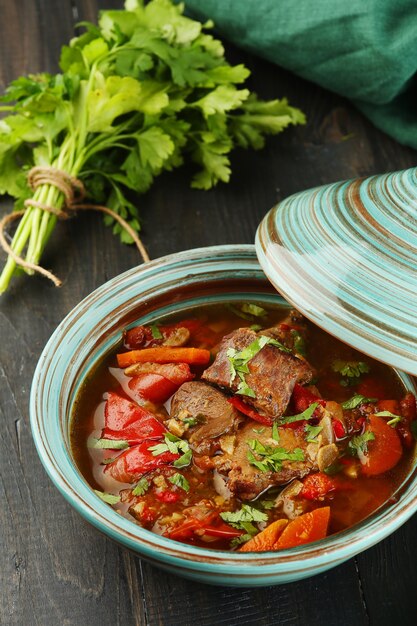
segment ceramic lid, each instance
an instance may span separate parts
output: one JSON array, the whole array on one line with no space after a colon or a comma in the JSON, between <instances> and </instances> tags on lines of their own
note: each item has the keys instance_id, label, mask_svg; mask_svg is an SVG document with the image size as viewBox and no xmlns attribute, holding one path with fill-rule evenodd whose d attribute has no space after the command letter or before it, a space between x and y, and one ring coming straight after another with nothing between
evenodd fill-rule
<instances>
[{"instance_id":1,"label":"ceramic lid","mask_svg":"<svg viewBox=\"0 0 417 626\"><path fill-rule=\"evenodd\" d=\"M338 338L372 357L413 374L417 374L417 168L404 171L331 184L296 194L279 203L263 218L256 235L256 251L262 268L274 286L288 301L308 318Z\"/></svg>"}]
</instances>

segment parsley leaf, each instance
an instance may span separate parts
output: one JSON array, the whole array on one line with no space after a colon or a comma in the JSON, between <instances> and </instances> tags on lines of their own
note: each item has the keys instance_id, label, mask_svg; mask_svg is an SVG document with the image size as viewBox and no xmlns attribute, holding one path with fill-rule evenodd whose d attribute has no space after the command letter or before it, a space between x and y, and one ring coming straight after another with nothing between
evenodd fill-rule
<instances>
[{"instance_id":1,"label":"parsley leaf","mask_svg":"<svg viewBox=\"0 0 417 626\"><path fill-rule=\"evenodd\" d=\"M259 440L254 439L247 442L250 449L247 453L247 458L250 464L258 468L260 471L265 472L269 471L276 472L280 471L282 468L282 461L289 461L291 462L304 461L305 459L302 449L296 447L291 453L284 448L277 446L271 446L262 444ZM257 454L258 458L252 453L254 452Z\"/></svg>"},{"instance_id":2,"label":"parsley leaf","mask_svg":"<svg viewBox=\"0 0 417 626\"><path fill-rule=\"evenodd\" d=\"M360 361L349 361L335 360L332 364L332 368L334 372L339 373L343 376L352 377L359 377L363 373L367 373L371 370L367 363Z\"/></svg>"},{"instance_id":3,"label":"parsley leaf","mask_svg":"<svg viewBox=\"0 0 417 626\"><path fill-rule=\"evenodd\" d=\"M272 439L273 439L278 443L280 439L279 431L277 422L274 422L272 428Z\"/></svg>"},{"instance_id":4,"label":"parsley leaf","mask_svg":"<svg viewBox=\"0 0 417 626\"><path fill-rule=\"evenodd\" d=\"M374 440L375 436L373 432L369 431L366 431L362 434L354 437L349 441L348 448L352 456L357 456L361 459L367 453L368 447L368 442Z\"/></svg>"},{"instance_id":5,"label":"parsley leaf","mask_svg":"<svg viewBox=\"0 0 417 626\"><path fill-rule=\"evenodd\" d=\"M169 482L187 492L189 491L190 487L188 480L181 474L178 472L168 478Z\"/></svg>"},{"instance_id":6,"label":"parsley leaf","mask_svg":"<svg viewBox=\"0 0 417 626\"><path fill-rule=\"evenodd\" d=\"M377 398L368 398L364 396L359 394L354 394L350 399L345 401L341 405L343 409L354 409L363 404L376 402Z\"/></svg>"},{"instance_id":7,"label":"parsley leaf","mask_svg":"<svg viewBox=\"0 0 417 626\"><path fill-rule=\"evenodd\" d=\"M362 374L370 372L370 368L367 363L360 361L351 361L335 360L332 364L332 368L335 373L340 373L343 378L340 381L340 385L346 387L356 385L359 381Z\"/></svg>"},{"instance_id":8,"label":"parsley leaf","mask_svg":"<svg viewBox=\"0 0 417 626\"><path fill-rule=\"evenodd\" d=\"M244 303L241 307L241 311L255 317L264 317L267 315L267 311L262 307L253 303Z\"/></svg>"},{"instance_id":9,"label":"parsley leaf","mask_svg":"<svg viewBox=\"0 0 417 626\"><path fill-rule=\"evenodd\" d=\"M319 425L315 426L309 425L311 424L306 424L305 426L306 440L307 442L312 443L317 443L317 438L320 433L323 429L323 427Z\"/></svg>"},{"instance_id":10,"label":"parsley leaf","mask_svg":"<svg viewBox=\"0 0 417 626\"><path fill-rule=\"evenodd\" d=\"M295 329L291 329L290 333L293 339L293 350L295 353L305 357L307 352L306 348L306 344L304 339L300 333L296 330Z\"/></svg>"},{"instance_id":11,"label":"parsley leaf","mask_svg":"<svg viewBox=\"0 0 417 626\"><path fill-rule=\"evenodd\" d=\"M187 466L191 464L192 456L192 452L190 448L188 451L184 452L180 458L174 461L173 465L178 468L188 467Z\"/></svg>"},{"instance_id":12,"label":"parsley leaf","mask_svg":"<svg viewBox=\"0 0 417 626\"><path fill-rule=\"evenodd\" d=\"M112 505L118 503L120 500L120 496L111 494L97 490L93 490L99 498L105 502Z\"/></svg>"},{"instance_id":13,"label":"parsley leaf","mask_svg":"<svg viewBox=\"0 0 417 626\"><path fill-rule=\"evenodd\" d=\"M191 463L192 457L192 452L187 441L180 438L167 431L164 435L165 442L154 445L149 448L153 456L158 456L166 452L170 452L174 454L183 454L173 462L173 465L178 468L185 467Z\"/></svg>"},{"instance_id":14,"label":"parsley leaf","mask_svg":"<svg viewBox=\"0 0 417 626\"><path fill-rule=\"evenodd\" d=\"M94 449L112 449L116 450L120 449L121 450L129 448L129 443L125 440L115 440L99 439L92 437L90 437L87 443L87 447Z\"/></svg>"},{"instance_id":15,"label":"parsley leaf","mask_svg":"<svg viewBox=\"0 0 417 626\"><path fill-rule=\"evenodd\" d=\"M150 324L149 327L151 331L153 340L154 339L162 339L163 337L162 333L161 332L157 325L158 324Z\"/></svg>"},{"instance_id":16,"label":"parsley leaf","mask_svg":"<svg viewBox=\"0 0 417 626\"><path fill-rule=\"evenodd\" d=\"M104 459L101 462L102 465L106 465L111 463L115 461L117 457L108 457Z\"/></svg>"},{"instance_id":17,"label":"parsley leaf","mask_svg":"<svg viewBox=\"0 0 417 626\"><path fill-rule=\"evenodd\" d=\"M401 421L402 421L402 417L398 415L396 415L389 411L383 411L375 413L375 416L382 417L389 417L391 418L387 423L389 426L394 427Z\"/></svg>"},{"instance_id":18,"label":"parsley leaf","mask_svg":"<svg viewBox=\"0 0 417 626\"><path fill-rule=\"evenodd\" d=\"M344 469L344 466L340 463L335 462L327 467L323 470L324 473L331 476L336 474L340 472Z\"/></svg>"},{"instance_id":19,"label":"parsley leaf","mask_svg":"<svg viewBox=\"0 0 417 626\"><path fill-rule=\"evenodd\" d=\"M149 481L144 477L139 480L139 481L136 486L132 491L132 495L135 496L140 496L145 494L148 489L149 489L150 485Z\"/></svg>"},{"instance_id":20,"label":"parsley leaf","mask_svg":"<svg viewBox=\"0 0 417 626\"><path fill-rule=\"evenodd\" d=\"M266 510L271 510L269 509L275 508L276 504L276 500L274 499L272 500L261 500L259 503L262 508Z\"/></svg>"},{"instance_id":21,"label":"parsley leaf","mask_svg":"<svg viewBox=\"0 0 417 626\"><path fill-rule=\"evenodd\" d=\"M256 533L257 529L253 526L246 525L249 524L268 521L268 515L265 513L247 504L243 504L240 510L232 512L224 512L220 513L220 517L226 522L237 528L245 530L251 535Z\"/></svg>"},{"instance_id":22,"label":"parsley leaf","mask_svg":"<svg viewBox=\"0 0 417 626\"><path fill-rule=\"evenodd\" d=\"M291 416L286 416L282 417L277 420L278 424L281 425L292 423L299 421L308 420L312 418L316 408L317 408L318 404L317 402L313 403L306 409L302 413Z\"/></svg>"},{"instance_id":23,"label":"parsley leaf","mask_svg":"<svg viewBox=\"0 0 417 626\"><path fill-rule=\"evenodd\" d=\"M241 535L232 539L230 545L232 548L237 547L242 544L247 542L248 541L252 538L253 534L247 533L245 533Z\"/></svg>"}]
</instances>

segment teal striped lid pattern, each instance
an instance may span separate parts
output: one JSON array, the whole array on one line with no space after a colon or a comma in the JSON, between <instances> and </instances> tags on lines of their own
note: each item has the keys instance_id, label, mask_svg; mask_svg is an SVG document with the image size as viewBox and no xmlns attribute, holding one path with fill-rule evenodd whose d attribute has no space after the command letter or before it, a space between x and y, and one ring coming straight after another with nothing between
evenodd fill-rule
<instances>
[{"instance_id":1,"label":"teal striped lid pattern","mask_svg":"<svg viewBox=\"0 0 417 626\"><path fill-rule=\"evenodd\" d=\"M379 360L413 374L417 375L417 168L408 170L331 184L295 194L276 205L265 217L259 226L256 237L256 249L259 261L267 276L279 292L309 319L345 342Z\"/></svg>"}]
</instances>

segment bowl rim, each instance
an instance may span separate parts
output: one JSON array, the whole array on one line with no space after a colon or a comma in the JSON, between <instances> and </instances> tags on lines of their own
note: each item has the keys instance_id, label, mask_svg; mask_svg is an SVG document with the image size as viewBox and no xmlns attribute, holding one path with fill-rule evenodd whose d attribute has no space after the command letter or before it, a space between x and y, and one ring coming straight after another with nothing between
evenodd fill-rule
<instances>
[{"instance_id":1,"label":"bowl rim","mask_svg":"<svg viewBox=\"0 0 417 626\"><path fill-rule=\"evenodd\" d=\"M394 506L386 503L370 516L352 527L314 543L277 552L255 553L232 552L202 548L181 543L144 529L128 519L124 518L97 496L78 470L63 440L59 442L62 464L56 462L45 435L42 424L51 418L51 413L42 413L42 402L45 391L43 384L48 368L53 364L57 353L54 349L58 339L62 340L70 324L82 325L84 315L107 296L109 291L116 289L115 297L122 298L123 292L119 285L126 285L134 281L140 282L148 273L164 271L169 267L182 264L184 271L194 263L205 262L210 254L212 259L244 257L252 260L253 266L262 271L255 254L255 246L251 244L228 244L224 245L195 248L160 257L146 264L132 268L106 282L87 296L68 313L55 330L43 350L34 374L30 397L30 419L33 437L38 454L50 479L69 503L94 526L113 539L157 564L168 563L186 570L226 573L235 572L241 580L256 574L257 578L267 577L272 574L309 573L311 569L328 568L341 562L372 546L393 532L410 518L417 509L417 472L416 467L404 482L404 494ZM408 376L398 371L403 380L412 380ZM52 419L59 421L59 415L52 415Z\"/></svg>"}]
</instances>

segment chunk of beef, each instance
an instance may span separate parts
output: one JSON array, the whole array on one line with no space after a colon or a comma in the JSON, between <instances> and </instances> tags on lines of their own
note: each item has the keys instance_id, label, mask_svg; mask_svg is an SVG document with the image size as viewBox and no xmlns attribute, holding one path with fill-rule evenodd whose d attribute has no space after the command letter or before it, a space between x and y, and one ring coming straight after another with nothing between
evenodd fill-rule
<instances>
[{"instance_id":1,"label":"chunk of beef","mask_svg":"<svg viewBox=\"0 0 417 626\"><path fill-rule=\"evenodd\" d=\"M242 427L236 435L236 444L233 453L214 457L215 464L219 472L228 475L227 487L235 496L243 500L253 500L269 487L285 484L296 478L300 479L313 470L317 469L315 458L317 454L317 444L307 444L302 431L283 427L278 428L279 436L279 444L272 437L272 428L267 427L260 433L254 432L254 421ZM303 451L304 461L293 461L283 460L281 469L277 471L263 471L249 462L248 452L252 452L249 441L257 439L262 445L284 448L286 452L292 452L298 447ZM264 460L259 456L260 461Z\"/></svg>"},{"instance_id":2,"label":"chunk of beef","mask_svg":"<svg viewBox=\"0 0 417 626\"><path fill-rule=\"evenodd\" d=\"M255 397L244 396L244 400L251 405L259 412L276 418L284 414L289 402L295 383L309 383L313 376L313 369L306 361L281 350L277 347L267 344L248 362L249 373L245 375L246 384L255 392ZM219 351L212 365L203 373L202 378L206 381L237 392L240 380L237 375L231 382L231 372L230 361L227 355L228 350L232 348L238 352L245 348L259 337L255 332L247 328L241 328L224 337L221 343Z\"/></svg>"},{"instance_id":3,"label":"chunk of beef","mask_svg":"<svg viewBox=\"0 0 417 626\"><path fill-rule=\"evenodd\" d=\"M219 390L204 382L196 381L184 383L172 398L170 414L172 420L185 424L187 419L192 418L197 419L197 424L184 431L184 436L188 438L192 447L202 452L210 447L210 441L233 430L240 420L240 414L228 401L226 396ZM171 429L169 421L168 426Z\"/></svg>"}]
</instances>

